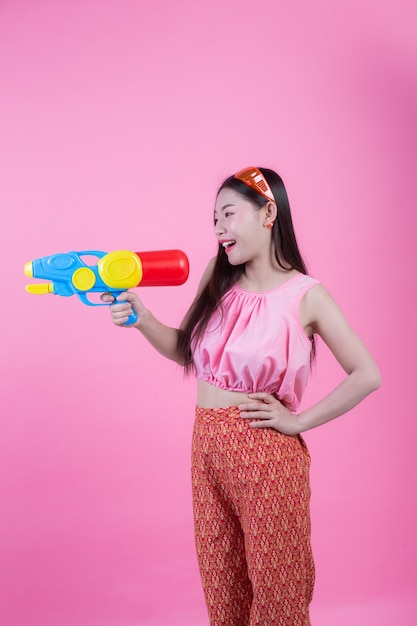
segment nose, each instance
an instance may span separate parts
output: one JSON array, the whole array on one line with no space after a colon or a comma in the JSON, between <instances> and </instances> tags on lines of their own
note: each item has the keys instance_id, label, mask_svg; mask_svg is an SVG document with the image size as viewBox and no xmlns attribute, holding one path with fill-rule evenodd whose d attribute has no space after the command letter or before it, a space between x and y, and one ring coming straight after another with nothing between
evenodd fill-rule
<instances>
[{"instance_id":1,"label":"nose","mask_svg":"<svg viewBox=\"0 0 417 626\"><path fill-rule=\"evenodd\" d=\"M225 227L223 222L221 218L218 218L215 224L214 229L215 235L218 236L222 235L225 231Z\"/></svg>"}]
</instances>

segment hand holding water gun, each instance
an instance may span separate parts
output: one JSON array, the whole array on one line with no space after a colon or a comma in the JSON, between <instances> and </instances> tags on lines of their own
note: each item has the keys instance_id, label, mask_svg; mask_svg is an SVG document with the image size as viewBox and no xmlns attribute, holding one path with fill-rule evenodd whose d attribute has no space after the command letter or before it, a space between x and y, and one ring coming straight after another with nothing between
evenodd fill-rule
<instances>
[{"instance_id":1,"label":"hand holding water gun","mask_svg":"<svg viewBox=\"0 0 417 626\"><path fill-rule=\"evenodd\" d=\"M48 280L52 282L27 285L26 289L29 293L68 296L76 294L84 304L91 306L107 306L113 304L123 292L138 286L162 286L181 285L187 280L189 272L189 263L186 254L179 250L171 250L140 252L132 252L125 249L113 252L91 251L71 252L46 256L27 263L24 268L25 276ZM87 295L95 292L108 294L101 303L94 303ZM138 319L133 307L125 325L134 324ZM89 265L84 259L97 258L97 264ZM128 299L125 295L122 300Z\"/></svg>"}]
</instances>

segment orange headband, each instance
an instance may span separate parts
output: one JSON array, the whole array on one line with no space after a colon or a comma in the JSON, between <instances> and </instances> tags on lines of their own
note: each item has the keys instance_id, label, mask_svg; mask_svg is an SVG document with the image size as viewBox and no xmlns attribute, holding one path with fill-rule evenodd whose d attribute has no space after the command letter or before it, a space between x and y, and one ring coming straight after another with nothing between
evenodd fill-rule
<instances>
[{"instance_id":1,"label":"orange headband","mask_svg":"<svg viewBox=\"0 0 417 626\"><path fill-rule=\"evenodd\" d=\"M234 174L234 178L238 179L244 183L249 187L262 195L267 199L275 203L275 199L272 192L272 191L263 174L258 168L254 167L248 167Z\"/></svg>"}]
</instances>

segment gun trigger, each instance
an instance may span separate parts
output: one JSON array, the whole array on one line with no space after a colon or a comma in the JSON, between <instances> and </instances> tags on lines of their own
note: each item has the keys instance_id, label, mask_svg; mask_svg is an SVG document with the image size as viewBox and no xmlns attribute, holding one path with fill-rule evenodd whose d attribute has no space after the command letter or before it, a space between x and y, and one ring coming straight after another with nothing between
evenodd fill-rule
<instances>
[{"instance_id":1,"label":"gun trigger","mask_svg":"<svg viewBox=\"0 0 417 626\"><path fill-rule=\"evenodd\" d=\"M25 289L28 293L37 294L43 294L54 293L54 291L53 284L49 283L41 283L39 284L33 284L27 285Z\"/></svg>"}]
</instances>

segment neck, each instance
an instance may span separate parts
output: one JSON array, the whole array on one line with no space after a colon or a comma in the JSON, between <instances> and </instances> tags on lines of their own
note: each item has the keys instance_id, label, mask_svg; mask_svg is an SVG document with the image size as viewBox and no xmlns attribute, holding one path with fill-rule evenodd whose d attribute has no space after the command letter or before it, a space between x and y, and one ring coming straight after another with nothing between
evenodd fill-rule
<instances>
[{"instance_id":1,"label":"neck","mask_svg":"<svg viewBox=\"0 0 417 626\"><path fill-rule=\"evenodd\" d=\"M239 285L246 290L260 292L273 289L298 273L295 269L283 269L276 260L274 255L272 260L255 262L257 261L252 261L246 264L244 272L239 281Z\"/></svg>"}]
</instances>

